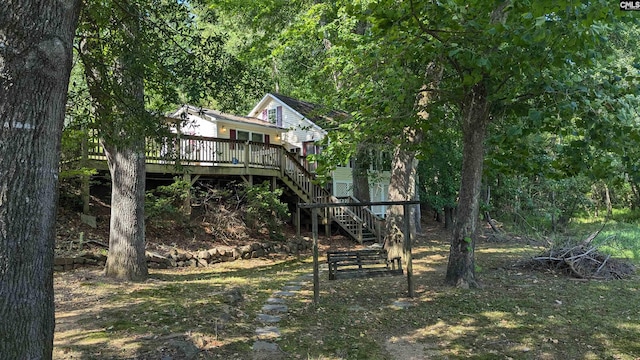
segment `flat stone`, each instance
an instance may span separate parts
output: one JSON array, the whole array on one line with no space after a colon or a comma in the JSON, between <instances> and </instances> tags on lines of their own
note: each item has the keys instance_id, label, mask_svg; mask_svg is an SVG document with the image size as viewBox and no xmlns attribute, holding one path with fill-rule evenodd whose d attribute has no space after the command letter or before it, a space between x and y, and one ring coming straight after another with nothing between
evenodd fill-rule
<instances>
[{"instance_id":1,"label":"flat stone","mask_svg":"<svg viewBox=\"0 0 640 360\"><path fill-rule=\"evenodd\" d=\"M276 343L259 340L254 342L252 349L253 351L264 352L277 352L279 351L279 347Z\"/></svg>"},{"instance_id":2,"label":"flat stone","mask_svg":"<svg viewBox=\"0 0 640 360\"><path fill-rule=\"evenodd\" d=\"M348 307L348 310L351 311L355 312L367 310L365 308L359 305L356 305Z\"/></svg>"},{"instance_id":3,"label":"flat stone","mask_svg":"<svg viewBox=\"0 0 640 360\"><path fill-rule=\"evenodd\" d=\"M281 320L281 316L276 315L262 314L258 314L257 317L260 322L267 323L276 323L280 321Z\"/></svg>"},{"instance_id":4,"label":"flat stone","mask_svg":"<svg viewBox=\"0 0 640 360\"><path fill-rule=\"evenodd\" d=\"M283 313L288 311L288 307L286 305L280 304L267 304L262 306L262 311L266 312L279 313Z\"/></svg>"},{"instance_id":5,"label":"flat stone","mask_svg":"<svg viewBox=\"0 0 640 360\"><path fill-rule=\"evenodd\" d=\"M288 291L299 291L301 288L301 286L297 285L288 285L283 287L283 290Z\"/></svg>"},{"instance_id":6,"label":"flat stone","mask_svg":"<svg viewBox=\"0 0 640 360\"><path fill-rule=\"evenodd\" d=\"M286 283L288 284L286 285L293 286L303 286L308 284L310 282L306 281L291 281Z\"/></svg>"},{"instance_id":7,"label":"flat stone","mask_svg":"<svg viewBox=\"0 0 640 360\"><path fill-rule=\"evenodd\" d=\"M87 215L83 214L80 214L80 218L82 222L86 224L95 229L96 227L97 229L97 218L94 216Z\"/></svg>"},{"instance_id":8,"label":"flat stone","mask_svg":"<svg viewBox=\"0 0 640 360\"><path fill-rule=\"evenodd\" d=\"M276 298L270 297L272 298L268 298L266 302L270 304L284 304L285 302L286 301L282 298Z\"/></svg>"},{"instance_id":9,"label":"flat stone","mask_svg":"<svg viewBox=\"0 0 640 360\"><path fill-rule=\"evenodd\" d=\"M257 336L261 339L265 338L269 338L280 337L280 331L277 327L273 326L266 326L268 327L257 328L255 332Z\"/></svg>"},{"instance_id":10,"label":"flat stone","mask_svg":"<svg viewBox=\"0 0 640 360\"><path fill-rule=\"evenodd\" d=\"M412 306L412 304L408 302L402 301L394 301L392 305L394 307L401 309L406 309Z\"/></svg>"},{"instance_id":11,"label":"flat stone","mask_svg":"<svg viewBox=\"0 0 640 360\"><path fill-rule=\"evenodd\" d=\"M279 291L274 293L274 296L282 296L287 297L297 295L293 292L289 291Z\"/></svg>"},{"instance_id":12,"label":"flat stone","mask_svg":"<svg viewBox=\"0 0 640 360\"><path fill-rule=\"evenodd\" d=\"M193 343L182 340L177 339L173 339L168 342L172 347L176 348L183 352L185 359L193 359L197 356L200 351Z\"/></svg>"}]
</instances>

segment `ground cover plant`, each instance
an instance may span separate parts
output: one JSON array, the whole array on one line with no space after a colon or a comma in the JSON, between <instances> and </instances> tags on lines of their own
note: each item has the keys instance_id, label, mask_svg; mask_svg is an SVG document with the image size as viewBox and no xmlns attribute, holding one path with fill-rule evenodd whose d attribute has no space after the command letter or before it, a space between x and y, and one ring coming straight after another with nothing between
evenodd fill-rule
<instances>
[{"instance_id":1,"label":"ground cover plant","mask_svg":"<svg viewBox=\"0 0 640 360\"><path fill-rule=\"evenodd\" d=\"M417 239L414 249L415 298L406 298L407 285L404 277L328 281L326 272L321 273L319 305L314 306L311 282L288 301L288 313L278 325L282 335L277 341L280 351L271 358L292 359L637 359L640 355L640 279L637 275L623 280L608 281L577 279L551 269L540 271L512 266L522 260L535 256L545 249L539 242L513 238L509 241L496 242L487 237L477 247L478 271L483 287L472 291L443 285L448 249L447 234L433 224L425 226L427 234ZM312 272L311 256L239 261L202 269L154 270L148 282L134 285L113 282L99 277L95 269L56 274L57 325L54 358L173 359L250 359L257 355L250 349L255 340L256 318L267 298L285 284ZM322 238L323 250L352 246Z\"/></svg>"}]
</instances>

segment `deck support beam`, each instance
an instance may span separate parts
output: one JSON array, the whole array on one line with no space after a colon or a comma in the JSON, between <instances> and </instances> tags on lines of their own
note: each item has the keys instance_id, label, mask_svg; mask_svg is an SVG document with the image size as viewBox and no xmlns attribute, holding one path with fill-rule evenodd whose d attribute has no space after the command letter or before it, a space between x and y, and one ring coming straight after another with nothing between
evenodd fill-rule
<instances>
[{"instance_id":1,"label":"deck support beam","mask_svg":"<svg viewBox=\"0 0 640 360\"><path fill-rule=\"evenodd\" d=\"M191 193L190 189L189 189L182 205L182 213L186 216L190 216L192 208L191 207ZM193 185L199 176L198 175L192 183L191 173L184 173L183 176L183 181L187 182L191 185Z\"/></svg>"}]
</instances>

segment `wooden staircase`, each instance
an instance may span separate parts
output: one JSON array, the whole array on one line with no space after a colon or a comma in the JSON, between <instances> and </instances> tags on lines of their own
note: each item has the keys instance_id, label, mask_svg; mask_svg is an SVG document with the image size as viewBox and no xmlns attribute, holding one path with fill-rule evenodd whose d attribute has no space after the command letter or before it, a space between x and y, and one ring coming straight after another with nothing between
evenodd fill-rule
<instances>
[{"instance_id":1,"label":"wooden staircase","mask_svg":"<svg viewBox=\"0 0 640 360\"><path fill-rule=\"evenodd\" d=\"M343 206L331 208L333 220L353 238L361 244L367 242L374 242L381 243L384 224L384 219L371 211L369 208L362 206ZM357 199L351 196L337 198L332 196L332 202L337 203L360 203Z\"/></svg>"},{"instance_id":2,"label":"wooden staircase","mask_svg":"<svg viewBox=\"0 0 640 360\"><path fill-rule=\"evenodd\" d=\"M381 242L383 225L384 219L374 213L368 208L360 206L347 206L333 207L326 211L320 213L321 220L325 222L335 221L348 235L361 244L367 242ZM292 155L283 151L283 158L281 162L281 179L303 202L310 203L358 203L359 201L351 196L337 198L324 188L314 183L315 175L310 172Z\"/></svg>"}]
</instances>

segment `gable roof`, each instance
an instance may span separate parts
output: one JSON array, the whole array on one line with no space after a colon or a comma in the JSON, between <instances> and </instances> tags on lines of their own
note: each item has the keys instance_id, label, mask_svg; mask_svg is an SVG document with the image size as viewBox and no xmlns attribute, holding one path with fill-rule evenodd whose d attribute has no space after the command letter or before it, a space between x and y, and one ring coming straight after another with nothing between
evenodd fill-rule
<instances>
[{"instance_id":1,"label":"gable roof","mask_svg":"<svg viewBox=\"0 0 640 360\"><path fill-rule=\"evenodd\" d=\"M180 119L187 114L196 115L210 121L222 120L235 123L239 123L256 125L280 130L284 131L284 128L258 118L246 116L242 116L224 113L216 110L209 109L188 105L184 105L174 113L168 116L171 118Z\"/></svg>"},{"instance_id":2,"label":"gable roof","mask_svg":"<svg viewBox=\"0 0 640 360\"><path fill-rule=\"evenodd\" d=\"M347 112L331 109L325 106L297 99L278 93L270 93L265 95L262 99L253 109L250 113L250 115L256 115L256 113L260 108L264 106L268 98L271 98L282 103L291 110L299 114L324 130L334 127L350 116Z\"/></svg>"},{"instance_id":3,"label":"gable roof","mask_svg":"<svg viewBox=\"0 0 640 360\"><path fill-rule=\"evenodd\" d=\"M325 129L335 126L351 115L343 111L331 109L325 106L297 99L277 93L272 94L272 95L286 104L308 119Z\"/></svg>"}]
</instances>

